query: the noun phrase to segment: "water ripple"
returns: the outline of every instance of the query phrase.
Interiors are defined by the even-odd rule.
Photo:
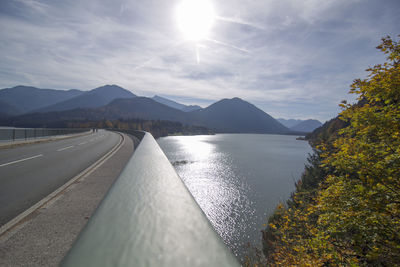
[[[306,142],[295,141],[295,137],[266,135],[227,135],[203,136],[186,136],[162,138],[158,140],[159,144],[173,164],[176,170],[216,230],[225,242],[240,259],[245,255],[245,244],[249,242],[256,243],[260,238],[259,232],[266,220],[266,216],[271,212],[279,201],[286,199],[294,188],[293,177],[299,178],[303,168],[307,153],[311,151]]]

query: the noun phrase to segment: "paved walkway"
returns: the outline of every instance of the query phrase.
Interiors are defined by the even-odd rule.
[[[92,172],[78,180],[58,195],[52,200],[34,212],[12,229],[0,236],[0,266],[57,266],[67,252],[70,248],[73,242],[107,192],[113,181],[117,178],[131,156],[133,152],[133,142],[128,136],[124,135],[125,141],[122,147],[110,158]]]

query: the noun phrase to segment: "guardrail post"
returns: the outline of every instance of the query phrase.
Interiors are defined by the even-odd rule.
[[[15,129],[13,129],[13,141],[15,141]]]
[[[25,129],[24,133],[25,131],[25,141],[27,138],[27,129]]]

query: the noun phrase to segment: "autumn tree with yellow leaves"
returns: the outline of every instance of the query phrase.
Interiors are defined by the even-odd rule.
[[[400,266],[400,44],[387,36],[377,48],[387,55],[387,61],[366,70],[370,73],[367,79],[356,79],[352,85],[350,92],[358,95],[358,102],[355,106],[343,102],[339,118],[344,121],[346,126],[335,133],[335,138],[324,141],[316,147],[316,152],[301,179],[296,186],[296,190],[286,206],[280,205],[273,216],[269,220],[269,225],[263,233],[263,245],[268,265],[296,266]]]

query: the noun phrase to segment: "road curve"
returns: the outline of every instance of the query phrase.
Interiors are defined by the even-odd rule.
[[[0,227],[12,219],[42,199],[95,162],[119,143],[120,138],[119,134],[100,130],[99,132],[74,138],[45,143],[29,145],[8,149],[0,149]]]

